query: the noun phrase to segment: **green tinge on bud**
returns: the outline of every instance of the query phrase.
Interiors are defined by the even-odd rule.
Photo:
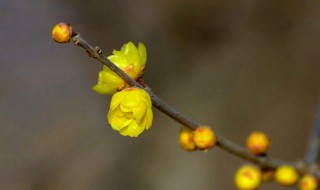
[[[61,23],[55,25],[52,30],[52,37],[56,42],[61,43],[68,43],[70,41],[72,34],[72,28],[69,24],[61,22]]]

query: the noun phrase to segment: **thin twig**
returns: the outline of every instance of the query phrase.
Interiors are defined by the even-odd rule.
[[[313,128],[310,132],[309,142],[308,144],[307,151],[305,156],[305,160],[306,164],[311,164],[316,163],[320,161],[320,104],[319,104],[317,109],[315,123]]]
[[[98,47],[94,48],[88,43],[77,33],[75,33],[73,39],[75,44],[83,48],[87,52],[89,56],[95,58],[100,62],[108,67],[118,75],[131,86],[136,86],[144,89],[148,92],[151,97],[154,108],[155,107],[179,123],[193,130],[201,124],[194,121],[179,112],[159,98],[149,89],[151,88],[145,88],[133,79],[131,78],[123,71],[107,59],[107,58]],[[269,157],[265,157],[257,156],[251,153],[245,148],[229,140],[218,134],[216,134],[218,141],[217,146],[227,151],[232,154],[249,161],[257,164],[261,166],[261,167],[274,169],[282,165],[290,165],[296,168],[300,173],[305,173],[304,168],[300,164],[274,159]],[[315,172],[316,177],[320,177],[319,172]]]

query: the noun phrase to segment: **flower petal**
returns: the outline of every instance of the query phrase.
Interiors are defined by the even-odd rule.
[[[127,91],[127,94],[122,97],[121,105],[120,106],[121,110],[126,112],[133,111],[133,108],[137,107],[140,103],[141,102],[139,97],[137,93],[131,91]]]
[[[145,104],[144,103],[140,103],[139,106],[134,107],[132,110],[133,114],[135,118],[135,119],[140,120],[141,120],[144,115],[146,114],[147,108]]]
[[[109,123],[113,129],[118,131],[129,125],[133,120],[133,119],[132,115],[131,118],[125,117],[123,115],[123,111],[122,113],[119,109],[115,109],[113,110],[109,110],[107,117]]]
[[[127,57],[131,59],[139,62],[140,61],[140,57],[137,49],[135,45],[130,41],[129,43],[128,41],[128,43],[123,46],[125,46],[123,50],[123,51],[126,56]]]
[[[99,76],[97,84],[94,87],[93,85],[93,90],[101,94],[111,94],[115,93],[118,87],[123,85],[125,83],[123,79],[122,79],[118,76],[112,71],[111,70],[107,71],[108,70],[103,70],[99,72]]]
[[[142,90],[138,92],[140,93],[136,95],[139,97],[140,101],[144,103],[148,108],[153,106],[152,105],[152,104],[150,96],[145,90]]]
[[[140,42],[138,46],[138,50],[140,57],[140,62],[142,66],[146,64],[147,56],[146,48],[144,44]]]
[[[120,52],[115,50],[113,51],[114,55],[111,55],[107,57],[108,59],[118,67],[123,70],[127,67],[129,63],[127,58],[126,57],[123,52]]]
[[[146,129],[149,129],[151,127],[153,119],[153,113],[151,109],[147,109],[146,118]]]
[[[144,128],[143,126],[138,125],[138,124],[135,120],[131,122],[128,126],[124,128],[119,131],[120,133],[121,134],[125,136],[136,137],[143,132]]]
[[[142,66],[139,53],[137,48],[136,47],[132,42],[128,42],[125,46],[124,51],[125,54],[128,62],[128,65],[133,65],[133,74],[132,78],[136,78],[138,77]]]

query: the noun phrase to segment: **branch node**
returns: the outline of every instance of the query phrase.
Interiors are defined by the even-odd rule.
[[[79,35],[77,33],[77,35],[73,37],[73,41],[75,45],[78,45],[79,43]]]
[[[102,50],[97,46],[95,48],[96,53],[98,54],[102,54]]]

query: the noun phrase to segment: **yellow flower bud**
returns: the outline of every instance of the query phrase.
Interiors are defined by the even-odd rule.
[[[211,129],[210,127],[206,126],[201,126],[197,128],[194,133],[193,140],[197,148],[206,150],[213,147],[216,144],[217,140],[217,139],[214,133]]]
[[[251,165],[245,165],[241,167],[240,167],[236,173],[235,178],[235,183],[236,187],[240,190],[253,190],[258,189],[261,183],[261,174],[260,170],[255,167]]]
[[[257,155],[266,153],[268,149],[270,144],[270,140],[269,139],[264,133],[255,131],[256,132],[252,132],[247,139],[247,146],[248,150]]]
[[[56,42],[61,43],[66,43],[70,41],[72,34],[72,28],[69,24],[65,23],[60,23],[56,25],[55,25],[52,30],[52,37]]]
[[[114,130],[119,131],[120,134],[125,136],[136,137],[146,129],[146,130],[150,128],[153,120],[152,103],[149,94],[144,90],[136,87],[132,87],[123,90],[114,94],[111,100],[110,107],[107,118],[109,123]]]
[[[299,177],[298,173],[297,172],[294,167],[290,166],[289,166],[283,165],[285,166],[279,166],[281,167],[277,168],[275,175],[275,178],[278,183],[285,186],[293,186],[297,181]]]
[[[147,57],[146,49],[143,43],[139,43],[138,48],[130,41],[122,46],[121,51],[114,50],[112,55],[108,56],[108,59],[127,74],[132,78],[136,80],[142,75],[145,65]],[[97,93],[104,94],[113,94],[118,91],[120,91],[125,88],[129,87],[124,80],[115,73],[105,66],[103,66],[103,70],[99,72],[98,82],[93,88]]]
[[[196,146],[193,140],[193,131],[190,130],[184,127],[182,128],[181,128],[179,137],[179,141],[182,148],[186,150],[191,151],[196,149]]]
[[[302,190],[315,190],[319,187],[318,186],[317,180],[313,175],[307,174],[303,176],[299,182],[299,189]]]

